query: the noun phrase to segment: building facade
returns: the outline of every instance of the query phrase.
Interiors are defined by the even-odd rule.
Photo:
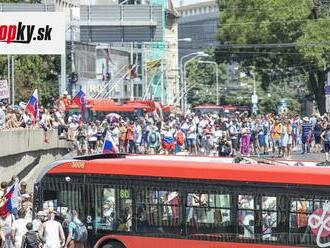
[[[118,100],[127,99],[151,99],[160,100],[164,103],[172,103],[174,100],[178,75],[177,42],[177,16],[173,7],[170,1],[166,0],[134,1],[127,1],[123,4],[118,3],[123,2],[94,0],[89,2],[94,4],[88,4],[80,5],[80,16],[79,20],[75,25],[79,26],[80,38],[80,42],[91,44],[95,44],[103,50],[101,54],[105,54],[105,58],[100,58],[103,62],[97,63],[98,78],[100,86],[94,88],[98,88],[105,89],[99,94],[95,94],[99,97],[110,97]],[[126,66],[118,66],[115,58],[114,51],[124,54],[128,54],[129,56]],[[172,45],[173,41],[175,44],[174,50]]]
[[[178,7],[177,10],[180,15],[180,18],[178,22],[179,40],[185,38],[190,38],[193,40],[189,43],[185,42],[179,42],[179,58],[185,55],[193,52],[202,51],[211,46],[215,46],[218,44],[217,37],[217,32],[219,21],[219,10],[216,0],[207,1],[195,4],[187,5]]]

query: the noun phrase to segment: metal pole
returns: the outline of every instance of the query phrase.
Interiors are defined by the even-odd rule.
[[[131,90],[130,94],[131,92],[130,96],[130,100],[134,100],[134,85],[133,85],[134,83],[132,78],[131,77],[131,71],[130,73],[130,92]],[[134,61],[133,54],[134,56],[134,44],[135,43],[131,42],[131,57],[130,61],[131,59],[130,64],[131,62],[130,68],[131,66],[130,70],[132,70]]]
[[[186,112],[187,110],[187,101],[186,86],[187,88],[186,83],[186,79],[185,81],[186,75],[186,65],[195,59],[199,57],[202,57],[200,56],[202,55],[194,53],[196,54],[196,55],[185,62],[183,66],[182,81],[183,79],[182,83],[183,83],[182,87],[182,91],[183,97],[182,96],[183,104],[183,112]]]
[[[180,73],[179,88],[179,97],[182,96],[183,92],[183,61],[184,57],[185,56],[181,57],[180,62]],[[183,108],[183,102],[184,104],[183,96],[180,101],[180,102],[181,111],[185,110]]]
[[[14,55],[12,55],[11,58],[11,64],[12,68],[10,69],[12,69],[11,73],[12,71],[12,76],[11,80],[12,82],[12,105],[14,105],[15,101],[15,79],[14,75],[16,74],[14,74],[15,66]]]
[[[164,72],[163,57],[161,60],[161,93],[160,91],[161,95],[161,104],[164,104]]]
[[[61,54],[61,75],[60,80],[59,95],[62,95],[63,93],[66,89],[66,54],[64,53],[65,54]],[[71,94],[73,94],[72,89],[70,93]]]
[[[326,111],[327,113],[330,112],[330,95],[327,91],[325,95],[326,101],[325,100],[326,106]],[[330,71],[328,71],[327,74],[327,87],[330,87]]]
[[[255,75],[253,74],[254,83],[253,88],[254,86],[253,90],[255,96],[256,94],[256,84]]]
[[[213,64],[215,65],[216,73],[216,104],[219,105],[219,87],[218,72],[218,67],[216,62]]]
[[[75,72],[75,66],[74,49],[73,33],[72,18],[73,20],[72,8],[70,8],[70,17],[71,25],[70,29],[71,29],[70,35],[71,47],[71,72]]]
[[[11,85],[11,67],[10,69],[11,65],[11,60],[10,55],[7,55],[7,61],[8,73],[7,77],[8,83],[8,89]],[[10,101],[8,102],[12,103],[12,99],[9,99]],[[11,96],[9,97],[11,98]]]

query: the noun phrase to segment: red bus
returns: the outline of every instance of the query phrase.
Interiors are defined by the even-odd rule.
[[[155,247],[159,248],[178,247],[201,248],[218,247],[231,248],[248,247],[315,247],[330,242],[330,203],[330,169],[322,167],[297,167],[281,165],[255,165],[224,163],[219,158],[158,156],[127,156],[119,154],[109,154],[71,159],[55,162],[44,169],[34,186],[34,211],[53,209],[60,213],[61,220],[65,223],[70,219],[70,210],[74,209],[79,212],[81,220],[85,222],[89,231],[89,247],[140,248]]]

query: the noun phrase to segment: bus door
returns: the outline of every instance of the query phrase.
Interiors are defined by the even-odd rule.
[[[46,177],[40,185],[41,186],[39,190],[42,190],[41,198],[39,200],[39,209],[46,211],[51,210],[56,211],[58,220],[62,223],[63,228],[66,235],[68,231],[68,225],[72,219],[72,210],[76,210],[79,215],[79,219],[84,222],[86,222],[85,193],[85,188],[82,177],[77,178],[66,176],[68,177],[61,176],[63,177]]]

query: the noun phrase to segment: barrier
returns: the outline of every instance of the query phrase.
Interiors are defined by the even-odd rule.
[[[6,156],[24,153],[35,151],[48,150],[58,148],[67,148],[69,143],[65,140],[59,140],[57,133],[57,130],[48,130],[49,134],[48,143],[44,143],[44,130],[37,128],[31,128],[29,129],[16,129],[0,130],[0,157],[4,157]],[[0,161],[0,167],[1,165],[1,159]]]

